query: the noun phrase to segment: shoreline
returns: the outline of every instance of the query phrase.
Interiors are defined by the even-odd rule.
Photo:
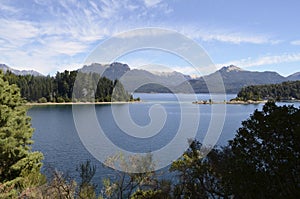
[[[210,104],[208,105],[217,104],[238,104],[236,105],[242,104],[246,105],[251,104],[258,104],[265,103],[268,101],[266,100],[256,101],[250,100],[246,101],[242,101],[234,100],[221,102],[207,101],[203,100],[205,101],[199,100],[201,101],[195,101],[191,103],[196,104]]]
[[[264,103],[264,104],[268,102],[268,100],[261,100],[257,101],[251,100],[244,101],[236,100],[232,100],[225,103],[228,104],[247,104],[245,105],[250,104],[259,104]]]
[[[98,105],[115,104],[128,104],[140,102],[142,101],[131,101],[127,102],[125,101],[121,101],[119,102],[60,102],[62,103],[56,102],[48,102],[44,103],[32,102],[25,103],[26,106],[41,106],[45,105],[43,106],[50,105]]]
[[[196,104],[208,104],[212,105],[213,104],[233,104],[240,105],[257,104],[262,104],[262,103],[264,104],[268,102],[268,100],[258,100],[260,101],[249,100],[245,101],[235,100],[220,102],[213,102],[213,101],[211,102],[207,101],[203,100],[205,101],[199,100],[201,101],[195,101],[191,103]],[[281,101],[275,101],[277,102],[294,103],[299,103],[300,101],[300,100],[283,100]]]
[[[130,101],[110,102],[60,102],[62,103],[56,102],[48,102],[44,103],[32,102],[25,103],[25,106],[38,106],[65,105],[108,105],[117,104],[115,105],[122,104],[142,103],[145,101],[140,100],[142,101]],[[256,101],[252,100],[244,101],[235,100],[220,102],[211,101],[211,102],[207,100],[201,100],[197,101],[193,101],[192,104],[205,104],[209,105],[218,104],[222,104],[241,105],[260,104],[268,102],[268,100],[264,100]],[[285,102],[289,103],[300,102],[300,100],[294,100],[292,101],[277,101],[280,102]]]

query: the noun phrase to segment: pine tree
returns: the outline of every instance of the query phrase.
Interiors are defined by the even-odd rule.
[[[0,70],[0,186],[2,189],[0,187],[0,197],[3,193],[4,187],[13,187],[10,191],[11,195],[7,195],[7,197],[13,197],[12,194],[18,194],[27,188],[29,188],[37,185],[43,177],[40,173],[40,169],[42,165],[41,161],[44,156],[39,152],[31,152],[31,146],[33,142],[31,139],[33,132],[33,128],[31,127],[30,118],[26,114],[26,108],[24,105],[24,101],[21,97],[20,92],[16,85],[11,85],[6,81],[3,80],[3,74]]]

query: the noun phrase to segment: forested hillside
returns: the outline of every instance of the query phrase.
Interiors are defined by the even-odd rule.
[[[5,72],[4,79],[6,80],[11,84],[16,84],[20,88],[21,94],[23,98],[30,102],[56,102],[85,101],[108,102],[113,100],[116,101],[126,101],[130,100],[131,96],[126,92],[121,83],[117,80],[113,81],[107,78],[103,77],[100,78],[99,74],[93,73],[83,73],[76,71],[69,71],[65,70],[64,72],[57,72],[54,77],[48,76],[16,75],[9,71]],[[73,93],[73,88],[76,79],[77,77],[78,84],[77,82],[76,92]],[[112,99],[112,95],[115,88],[114,99]],[[97,83],[96,81],[99,79]]]
[[[273,99],[277,101],[284,100],[300,99],[300,81],[287,81],[289,82],[285,82],[278,84],[257,85],[249,86],[242,88],[240,92],[238,93],[237,98],[244,101],[249,100],[258,100],[269,99]]]

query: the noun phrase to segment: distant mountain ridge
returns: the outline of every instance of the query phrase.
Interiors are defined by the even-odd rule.
[[[102,75],[110,79],[119,79],[127,90],[131,92],[135,91],[136,92],[174,92],[189,93],[194,92],[198,93],[221,92],[220,81],[220,77],[223,81],[226,93],[236,93],[242,88],[250,85],[271,84],[279,83],[290,80],[287,78],[282,76],[275,72],[268,71],[262,72],[256,72],[244,70],[236,66],[232,65],[223,67],[219,70],[211,74],[195,79],[193,79],[189,76],[175,71],[171,72],[151,72],[141,69],[135,69],[131,70],[128,64],[116,63],[106,65],[96,64],[92,64],[88,66],[84,66],[81,70],[85,71],[102,73]],[[207,84],[211,84],[209,91]],[[297,78],[294,75],[293,78]]]
[[[4,72],[8,71],[8,70],[17,75],[28,75],[39,76],[43,76],[42,74],[36,71],[32,70],[17,70],[10,67],[4,64],[0,64],[0,69]]]
[[[291,81],[295,81],[300,80],[300,72],[296,72],[298,73],[295,73],[291,75],[290,75],[286,78]]]
[[[109,64],[105,64],[93,63],[89,65],[85,65],[79,70],[85,72],[92,72],[101,74],[111,80],[119,79],[122,83],[127,91],[132,92],[145,92],[147,93],[152,92],[156,93],[161,92],[174,92],[189,93],[194,92],[199,93],[220,92],[220,76],[223,81],[226,93],[238,93],[242,87],[251,85],[272,84],[281,83],[287,81],[293,81],[300,80],[300,72],[291,75],[287,77],[284,77],[277,73],[270,71],[258,72],[245,70],[233,65],[223,67],[214,73],[194,79],[189,76],[176,71],[166,72],[155,72],[142,69],[132,69],[126,64],[116,62]],[[0,69],[5,70],[3,71],[9,70],[18,75],[26,75],[28,74],[38,76],[43,75],[35,71],[21,71],[13,69],[4,64],[0,64]],[[207,84],[209,84],[212,90],[208,90]]]
[[[93,63],[90,65],[85,65],[80,69],[79,70],[83,72],[91,72],[100,74],[105,77],[112,80],[119,79],[127,72],[130,71],[129,65],[117,62],[115,62],[110,64],[105,64]]]
[[[175,71],[169,72],[162,72],[158,73],[154,72],[150,72],[144,69],[130,69],[128,65],[116,62],[110,64],[106,64],[102,65],[102,64],[95,63],[88,65],[83,66],[80,70],[84,72],[93,72],[101,74],[106,77],[112,80],[119,79],[122,83],[124,85],[125,89],[131,92],[136,91],[137,88],[139,92],[157,92],[157,91],[161,92],[165,90],[164,88],[162,91],[161,86],[155,86],[155,89],[149,88],[149,85],[163,85],[170,88],[174,88],[175,86],[179,85],[184,82],[191,79],[191,77]],[[145,90],[139,88],[139,87],[144,85],[148,88]],[[166,92],[170,92],[167,89]]]
[[[229,65],[231,66],[226,66],[222,67],[219,71],[224,73],[227,72],[236,72],[245,71],[245,70],[238,67],[234,65]]]
[[[223,67],[219,70],[209,75],[200,78],[196,80],[189,80],[196,93],[209,92],[205,82],[211,82],[211,84],[216,84],[220,83],[218,77],[222,77],[226,93],[237,93],[243,87],[251,85],[267,84],[271,84],[280,83],[289,80],[275,72],[268,71],[262,72],[255,72],[244,70],[236,66],[231,65],[229,66]]]

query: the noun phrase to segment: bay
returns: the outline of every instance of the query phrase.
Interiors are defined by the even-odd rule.
[[[202,142],[208,130],[210,122],[213,120],[212,107],[221,105],[216,104],[212,105],[206,105],[192,104],[195,96],[187,94],[142,94],[138,93],[133,97],[140,97],[142,102],[123,104],[103,104],[95,105],[96,114],[99,124],[105,133],[106,137],[113,143],[122,149],[132,152],[143,153],[151,152],[162,148],[171,142],[180,127],[181,112],[183,108],[188,112],[195,113],[192,111],[199,110],[200,121],[196,130],[196,138]],[[101,185],[102,179],[114,176],[114,170],[102,166],[101,162],[92,156],[81,141],[73,119],[72,105],[46,105],[44,106],[34,106],[28,110],[28,114],[32,119],[32,125],[35,130],[33,137],[34,142],[33,146],[33,150],[40,151],[44,154],[43,166],[42,171],[48,175],[54,169],[66,173],[72,177],[78,178],[78,174],[75,167],[89,159],[98,168],[94,180],[95,183]],[[115,116],[111,109],[117,110],[114,113],[121,115],[129,110],[129,116],[132,121],[140,126],[147,126],[154,119],[149,116],[152,108],[158,105],[164,109],[166,114],[166,119],[158,133],[148,138],[135,137],[127,134],[122,129],[115,120]],[[225,146],[229,140],[233,138],[237,129],[241,126],[241,122],[249,117],[255,109],[261,110],[263,104],[252,104],[248,105],[228,104],[226,107],[224,124],[217,143],[218,146]],[[212,98],[209,94],[199,94],[195,97],[199,100],[208,100]],[[235,95],[227,95],[226,100],[236,97]],[[160,119],[160,115],[155,115],[156,119]],[[181,137],[186,140],[190,137]],[[297,102],[296,106],[300,106]],[[178,95],[180,99],[178,102]],[[281,105],[285,103],[278,103]]]

